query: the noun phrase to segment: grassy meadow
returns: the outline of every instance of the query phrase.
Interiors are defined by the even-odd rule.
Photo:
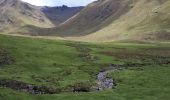
[[[71,92],[65,92],[57,94],[34,95],[26,92],[13,90],[13,89],[1,87],[0,90],[0,100],[88,100],[154,100],[168,100],[170,97],[169,95],[170,91],[170,42],[162,43],[132,42],[128,42],[96,43],[79,42],[56,40],[40,39],[19,37],[0,35],[0,80],[4,79],[21,81],[26,83],[46,86],[51,87],[63,88],[71,86],[75,86],[79,84],[87,86],[96,86],[96,75],[101,71],[106,68],[111,64],[120,65],[122,66],[122,69],[107,75],[117,81],[117,86],[112,89],[107,90],[99,92]]]

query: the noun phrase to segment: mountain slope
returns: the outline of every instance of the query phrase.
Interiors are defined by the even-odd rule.
[[[68,7],[64,5],[63,6],[57,7],[44,7],[41,9],[44,14],[53,22],[56,26],[62,23],[68,19],[73,16],[85,7]]]
[[[71,18],[71,19],[64,23],[55,30],[56,34],[59,34],[63,36],[70,37],[75,37],[76,35],[76,38],[72,38],[72,39],[87,40],[94,40],[99,41],[104,40],[102,41],[108,40],[131,39],[153,40],[165,40],[170,39],[170,26],[169,28],[170,22],[170,1],[168,0],[99,0],[97,1],[92,3],[88,5],[88,6],[75,16]]]
[[[110,24],[110,22],[108,23],[104,23],[113,16],[115,17],[111,19],[115,19],[117,18],[123,14],[127,11],[129,10],[128,3],[126,4],[124,4],[125,0],[99,0],[90,4],[84,9],[79,13],[66,22],[64,23],[59,27],[58,26],[58,30],[63,30],[59,33],[70,35],[84,35],[81,33],[85,33],[86,36],[89,31],[89,33],[95,31],[96,31],[103,26]],[[131,0],[127,1],[130,2]]]
[[[40,10],[38,7],[31,5],[27,3],[22,2],[18,0],[1,0],[0,3],[0,30],[6,30],[6,28],[11,29],[22,26],[27,25],[33,25],[39,27],[47,28],[52,27],[54,26]]]
[[[117,39],[132,39],[151,40],[169,40],[170,38],[170,1],[168,0],[136,0],[132,5],[131,3],[132,8],[130,11],[123,15],[119,18],[114,21],[112,21],[112,23],[102,29],[87,37],[88,38],[94,37],[98,36],[98,39],[108,40]]]

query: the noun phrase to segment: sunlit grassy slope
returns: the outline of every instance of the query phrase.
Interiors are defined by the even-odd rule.
[[[6,36],[0,35],[0,49],[5,49],[9,54],[8,58],[12,56],[15,62],[8,65],[0,63],[0,79],[9,79],[16,80],[32,84],[49,86],[50,87],[65,87],[79,83],[84,83],[88,85],[95,85],[96,74],[103,69],[108,67],[110,63],[111,64],[126,65],[124,69],[113,73],[109,75],[111,77],[116,80],[118,85],[113,89],[108,90],[101,92],[79,93],[70,93],[72,92],[50,95],[33,95],[23,92],[12,90],[8,88],[0,88],[0,100],[88,100],[86,99],[95,100],[109,100],[113,99],[120,100],[167,100],[170,98],[169,94],[170,90],[170,82],[169,78],[170,74],[170,43],[156,43],[134,42],[127,42],[103,43],[99,44],[64,41],[40,39],[35,39],[19,37]],[[2,54],[0,54],[0,60],[3,59]]]

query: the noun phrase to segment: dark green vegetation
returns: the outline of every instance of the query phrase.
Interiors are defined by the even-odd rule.
[[[18,91],[8,88],[0,88],[0,100],[88,100],[86,99],[95,100],[113,100],[111,99],[120,100],[168,100],[170,97],[169,95],[170,91],[170,79],[169,81],[170,73],[170,43],[150,43],[138,42],[140,43],[132,42],[121,42],[97,44],[93,43],[86,43],[54,40],[38,39],[25,38],[17,37],[6,36],[0,35],[0,59],[8,59],[11,63],[0,64],[0,80],[9,80],[18,81],[29,84],[33,84],[37,86],[45,86],[49,88],[59,88],[65,91],[58,94],[34,95],[22,91]],[[96,84],[95,82],[97,74],[104,69],[106,69],[111,64],[113,64],[122,66],[123,70],[119,70],[107,76],[112,77],[117,81],[117,86],[113,89],[108,90],[100,92],[91,92],[85,93],[81,92],[77,93],[73,93],[76,91],[91,91]]]

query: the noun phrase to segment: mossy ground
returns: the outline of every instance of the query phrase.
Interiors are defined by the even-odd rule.
[[[169,81],[170,73],[170,43],[143,43],[131,42],[97,43],[92,43],[65,41],[27,38],[19,37],[6,36],[0,35],[0,47],[5,48],[9,53],[15,60],[15,62],[7,65],[0,65],[0,79],[11,79],[21,81],[32,84],[49,86],[50,87],[66,87],[70,85],[74,85],[80,83],[86,83],[90,85],[95,85],[96,74],[103,69],[108,67],[110,63],[111,64],[126,65],[123,70],[118,71],[108,75],[116,79],[118,86],[114,89],[108,90],[100,92],[78,93],[65,93],[49,95],[32,95],[24,92],[20,92],[6,88],[0,88],[0,99],[3,100],[88,100],[113,100],[111,99],[120,100],[168,100],[170,97],[169,95],[170,91],[170,79]]]

